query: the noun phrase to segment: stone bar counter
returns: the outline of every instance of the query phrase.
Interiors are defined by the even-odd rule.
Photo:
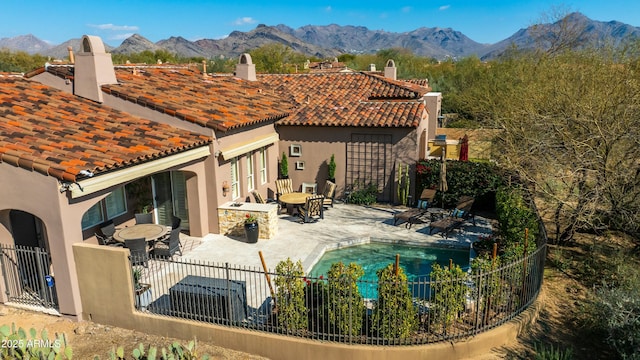
[[[255,216],[258,220],[259,228],[259,239],[271,239],[277,234],[278,224],[278,207],[276,203],[264,204],[245,202],[238,203],[234,202],[227,202],[218,208],[218,213],[220,233],[225,235],[238,236],[244,236],[244,223],[247,214]]]

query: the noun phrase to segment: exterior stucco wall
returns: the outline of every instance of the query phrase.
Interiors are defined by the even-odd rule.
[[[312,360],[339,359],[372,360],[439,359],[447,360],[466,359],[488,354],[495,348],[501,347],[515,340],[520,332],[534,322],[540,309],[539,303],[535,303],[526,311],[508,323],[468,339],[453,343],[439,343],[428,345],[404,346],[377,346],[337,344],[329,342],[316,341],[221,326],[134,311],[133,288],[132,277],[128,257],[129,250],[86,244],[77,244],[73,247],[83,304],[83,318],[97,323],[125,328],[162,336],[178,338],[188,341],[195,338],[209,342],[219,346],[262,356],[273,359],[293,360],[304,359]]]
[[[68,201],[65,194],[59,193],[57,180],[51,177],[21,169],[5,163],[0,163],[0,181],[3,185],[0,189],[0,212],[7,214],[2,217],[2,231],[0,231],[0,242],[7,245],[14,244],[8,213],[11,210],[20,210],[34,215],[43,222],[51,258],[61,313],[69,315],[79,314],[81,308],[75,272],[75,267],[71,250],[71,244],[83,241],[80,225],[82,214],[78,215],[80,206],[68,206]]]
[[[240,189],[238,198],[232,198],[231,191],[223,197],[222,186],[225,181],[231,186],[231,159],[226,159],[221,156],[216,158],[216,191],[219,197],[219,200],[214,209],[228,201],[251,202],[255,201],[249,190],[247,178],[248,173],[246,153],[238,156],[239,181]],[[275,192],[274,181],[278,177],[278,152],[279,146],[278,142],[265,146],[267,159],[267,181],[263,183],[260,176],[260,161],[258,149],[253,152],[252,156],[254,168],[254,189],[260,193],[265,198],[275,198]],[[271,124],[219,138],[215,141],[215,150],[220,151],[251,140],[257,138],[275,133],[275,129],[272,123]]]
[[[300,190],[301,182],[316,182],[318,186],[318,192],[321,192],[325,182],[328,178],[327,167],[331,155],[335,154],[336,168],[336,199],[343,198],[346,184],[347,167],[347,143],[351,141],[352,134],[390,134],[392,138],[392,158],[386,160],[392,162],[394,171],[392,175],[395,182],[395,170],[398,163],[414,165],[419,156],[419,131],[425,127],[424,122],[417,128],[374,128],[346,127],[278,126],[277,130],[280,135],[280,151],[278,157],[279,161],[283,151],[287,154],[289,166],[289,176],[293,181],[294,190]],[[301,145],[302,155],[298,157],[291,157],[289,150],[292,144]],[[305,170],[296,170],[295,161],[305,161]],[[395,183],[392,192],[395,197]]]
[[[84,235],[82,229],[82,218],[88,209],[111,193],[115,188],[125,185],[121,184],[102,191],[75,199],[71,199],[66,192],[61,193],[57,179],[0,162],[0,182],[5,185],[0,189],[0,244],[14,245],[9,216],[9,210],[20,210],[31,214],[43,221],[47,248],[50,253],[55,280],[60,312],[66,315],[75,316],[80,314],[81,306],[72,248],[72,244],[85,242],[95,243],[95,238]],[[186,172],[189,203],[194,205],[190,210],[191,229],[193,235],[202,236],[210,232],[207,226],[209,215],[206,208],[198,206],[205,193],[205,178],[204,163],[199,162],[185,166],[166,170],[181,170]],[[2,301],[7,300],[4,291]]]

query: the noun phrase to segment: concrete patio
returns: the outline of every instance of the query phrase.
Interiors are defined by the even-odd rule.
[[[258,251],[262,252],[268,268],[273,269],[279,261],[290,257],[293,261],[302,260],[304,269],[308,272],[325,251],[357,243],[364,243],[374,240],[401,242],[411,244],[431,244],[436,246],[468,248],[479,236],[491,233],[491,224],[489,220],[476,215],[476,225],[469,221],[461,227],[451,232],[446,240],[439,232],[431,235],[428,221],[411,225],[410,229],[406,228],[404,223],[393,226],[393,214],[406,209],[401,207],[373,206],[364,206],[338,203],[324,211],[324,218],[314,223],[301,223],[299,218],[283,213],[279,215],[278,232],[275,238],[267,240],[261,239],[256,243],[246,243],[244,237],[230,237],[222,235],[210,234],[202,238],[193,238],[182,234],[182,240],[185,247],[182,258],[186,259],[251,267],[262,267]]]

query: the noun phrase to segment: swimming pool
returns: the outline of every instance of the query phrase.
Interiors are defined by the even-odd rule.
[[[448,266],[450,259],[466,271],[469,267],[469,249],[444,248],[377,242],[353,246],[327,251],[313,267],[309,276],[316,277],[322,275],[326,278],[328,271],[333,263],[341,262],[345,264],[354,263],[361,265],[365,273],[360,279],[360,293],[366,298],[377,298],[377,271],[395,261],[396,254],[400,254],[400,265],[407,276],[409,282],[428,282],[432,264],[437,263],[443,266]],[[425,289],[415,285],[412,290],[414,296],[424,297],[418,293],[424,293]]]

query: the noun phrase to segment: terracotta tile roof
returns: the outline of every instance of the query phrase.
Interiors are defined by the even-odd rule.
[[[88,170],[96,175],[131,166],[209,144],[212,140],[201,135],[159,124],[112,109],[21,77],[11,77],[0,74],[0,161],[67,181],[76,181],[81,178],[80,170]]]
[[[296,105],[290,116],[278,121],[278,124],[289,125],[344,126],[381,127],[415,127],[419,125],[425,110],[422,97],[429,89],[399,81],[395,81],[374,75],[359,72],[354,73],[292,74],[270,74],[258,75],[258,79],[272,86],[281,96],[290,96]]]
[[[123,66],[116,68],[116,74],[119,84],[103,86],[103,91],[126,100],[215,130],[224,131],[249,125],[280,119],[288,115],[291,105],[277,96],[262,83],[242,80],[231,76],[209,76],[204,78],[200,72],[192,68],[173,66],[151,66],[145,67]]]

